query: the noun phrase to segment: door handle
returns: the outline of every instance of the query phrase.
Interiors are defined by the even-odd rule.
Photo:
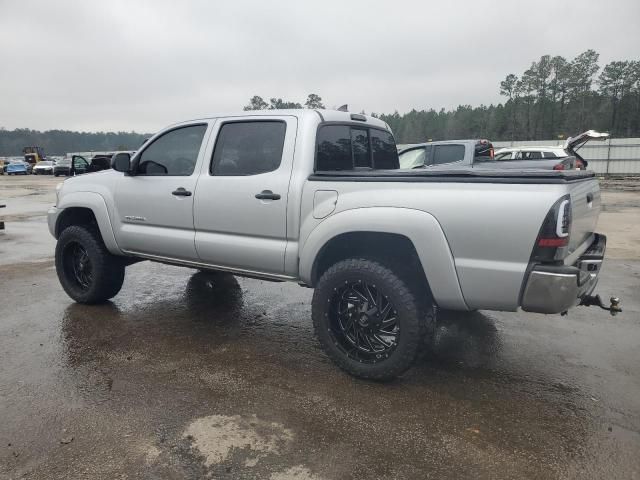
[[[265,199],[274,200],[278,200],[282,197],[278,194],[274,193],[270,190],[263,190],[263,191],[255,195],[255,198],[262,200],[267,200]]]
[[[191,191],[187,191],[185,188],[181,187],[179,188],[178,188],[172,192],[172,195],[177,196],[183,196],[187,197],[192,195],[192,193]]]

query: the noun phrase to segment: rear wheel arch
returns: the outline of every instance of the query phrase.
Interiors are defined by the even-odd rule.
[[[416,288],[432,297],[430,286],[424,268],[413,243],[407,236],[395,233],[371,231],[355,231],[335,235],[323,245],[315,259],[311,270],[312,285],[316,285],[321,276],[330,268],[340,261],[351,258],[364,258],[378,262],[400,274]]]
[[[446,236],[438,220],[430,213],[422,210],[400,207],[370,207],[345,210],[332,215],[318,224],[305,235],[305,224],[302,230],[302,247],[299,253],[299,277],[302,282],[313,287],[316,283],[327,263],[326,256],[338,240],[351,239],[350,235],[361,235],[366,234],[366,238],[380,238],[393,239],[391,245],[405,245],[404,250],[417,253],[409,264],[418,266],[428,285],[434,299],[440,307],[457,310],[468,310],[460,285],[453,255]],[[362,249],[358,247],[354,257],[363,258]],[[358,244],[367,246],[369,242],[365,241]]]

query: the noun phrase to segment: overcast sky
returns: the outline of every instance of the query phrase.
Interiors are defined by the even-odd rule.
[[[578,1],[372,1],[201,1],[57,1],[0,0],[0,127],[12,128],[94,130],[133,130],[150,133],[174,122],[220,112],[241,110],[251,96],[276,97],[303,103],[308,93],[319,93],[328,108],[348,103],[351,111],[385,112],[485,104],[501,101],[497,85],[509,73],[519,74],[543,54],[562,55],[569,59],[590,47],[600,52],[600,65],[612,60],[640,59],[640,0]]]

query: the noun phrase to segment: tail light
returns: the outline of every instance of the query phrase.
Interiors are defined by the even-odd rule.
[[[565,165],[562,163],[558,163],[553,167],[553,171],[554,170],[560,171],[565,170]]]
[[[570,196],[566,194],[554,204],[546,216],[541,228],[532,253],[531,260],[537,262],[552,262],[564,259],[567,253],[569,242],[572,220],[572,212]]]

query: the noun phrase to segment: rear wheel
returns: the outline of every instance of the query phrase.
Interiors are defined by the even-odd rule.
[[[403,373],[412,365],[424,345],[424,341],[435,321],[435,309],[430,299],[420,300],[405,281],[389,268],[375,261],[363,259],[348,259],[335,264],[322,275],[314,292],[312,310],[315,333],[328,356],[341,368],[356,377],[379,380],[389,380]]]
[[[64,290],[76,302],[89,304],[103,302],[115,296],[121,289],[125,274],[125,266],[120,258],[109,253],[98,232],[94,229],[81,226],[70,226],[61,233],[56,246],[55,259],[57,274]]]

